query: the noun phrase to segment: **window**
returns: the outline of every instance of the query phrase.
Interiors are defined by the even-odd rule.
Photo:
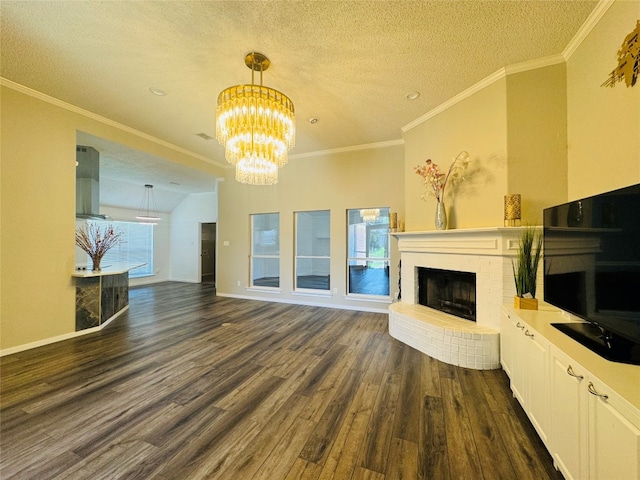
[[[268,214],[255,214],[251,215],[251,236],[250,275],[251,281],[250,286],[255,287],[280,288],[280,278],[279,265],[280,261],[279,242],[279,213],[270,213]]]
[[[390,287],[389,282],[389,266],[390,262],[389,245],[389,208],[377,208],[375,209],[348,209],[347,214],[348,232],[347,249],[348,293],[353,294],[379,296],[389,296]]]
[[[153,225],[140,223],[112,221],[107,222],[90,220],[88,222],[98,223],[101,225],[112,225],[114,229],[122,234],[120,238],[120,244],[107,252],[103,258],[101,266],[136,263],[144,263],[145,265],[129,271],[129,278],[135,278],[147,276],[152,276],[154,271],[153,260],[153,253],[154,249],[153,238]]]
[[[304,212],[296,212],[295,217],[296,246],[295,257],[295,290],[303,289],[329,291],[330,287],[330,211],[306,211]]]

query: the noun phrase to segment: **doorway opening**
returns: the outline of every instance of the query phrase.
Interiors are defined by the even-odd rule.
[[[215,286],[216,279],[215,270],[216,238],[216,223],[201,223],[201,283],[213,283]]]

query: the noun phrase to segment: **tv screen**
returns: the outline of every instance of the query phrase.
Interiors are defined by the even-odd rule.
[[[607,351],[598,353],[613,360],[635,362],[624,358],[609,358],[619,356],[640,356],[640,264],[640,184],[544,209],[544,300],[567,312],[587,321],[590,325],[563,325],[560,329],[585,344],[589,341],[598,343]],[[577,333],[564,330],[582,330]]]

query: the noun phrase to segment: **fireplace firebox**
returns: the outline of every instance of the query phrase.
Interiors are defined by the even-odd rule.
[[[417,299],[419,304],[472,321],[476,322],[476,273],[462,272],[421,267],[417,267],[418,292]]]

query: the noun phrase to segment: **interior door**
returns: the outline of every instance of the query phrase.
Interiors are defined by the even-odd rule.
[[[216,242],[216,223],[203,223],[201,226],[201,282],[206,283],[215,283],[215,264]]]

